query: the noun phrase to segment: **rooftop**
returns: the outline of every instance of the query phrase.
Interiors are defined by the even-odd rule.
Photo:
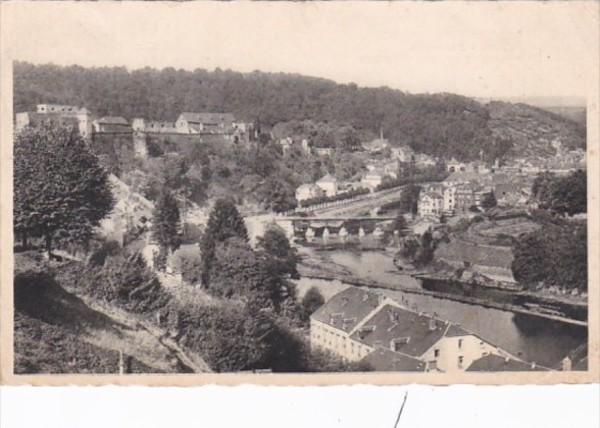
[[[317,183],[326,183],[337,182],[337,179],[330,174],[329,173],[317,181]]]
[[[233,122],[234,118],[233,114],[229,113],[202,112],[201,112],[182,112],[177,120],[185,120],[189,122],[215,124],[225,122]]]
[[[392,351],[383,347],[379,347],[362,359],[362,362],[366,363],[376,371],[380,371],[421,372],[426,371],[426,363],[418,359]]]
[[[117,117],[107,116],[101,118],[97,120],[97,123],[102,124],[107,124],[124,125],[128,127],[129,123],[126,119],[122,117]]]
[[[479,245],[465,242],[454,238],[450,243],[441,242],[435,253],[436,258],[443,258],[449,260],[464,261],[477,265],[501,267],[510,270],[513,259],[512,248],[506,247]]]
[[[483,372],[494,371],[509,371],[513,372],[522,371],[546,371],[549,369],[525,362],[492,354],[488,354],[476,360],[468,367],[466,371],[470,372],[485,371]]]
[[[325,304],[318,309],[311,317],[319,321],[337,328],[348,333],[354,329],[365,317],[378,307],[381,298],[377,294],[359,289],[355,287],[350,287],[335,295]]]
[[[352,339],[366,344],[373,347],[383,347],[391,349],[392,341],[395,341],[395,351],[414,357],[419,357],[429,349],[445,335],[449,326],[447,322],[434,318],[429,315],[412,311],[392,305],[386,304],[364,323],[363,327],[351,335]]]

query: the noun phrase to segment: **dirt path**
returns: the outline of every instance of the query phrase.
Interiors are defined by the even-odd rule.
[[[81,340],[105,349],[113,350],[135,358],[160,373],[179,373],[184,372],[193,373],[210,372],[210,369],[200,356],[183,349],[161,329],[135,315],[114,306],[98,302],[84,295],[77,294],[77,298],[83,302],[90,313],[85,319],[78,333]],[[73,295],[75,290],[69,290]]]

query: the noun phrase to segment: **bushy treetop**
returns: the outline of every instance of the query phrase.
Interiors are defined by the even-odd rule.
[[[64,127],[58,128],[47,126],[39,128],[26,128],[16,135],[14,146],[14,231],[32,236],[43,236],[46,241],[46,249],[50,251],[53,240],[58,237],[70,240],[87,240],[91,235],[94,227],[111,212],[114,202],[106,170],[99,164],[98,159],[75,131]]]

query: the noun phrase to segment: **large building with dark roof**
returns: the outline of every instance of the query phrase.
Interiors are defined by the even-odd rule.
[[[548,369],[538,365],[513,358],[507,356],[503,357],[498,355],[488,354],[472,362],[469,366],[466,371],[471,372],[486,372],[507,371],[512,372],[535,371],[547,371]]]
[[[55,126],[64,126],[76,129],[83,138],[91,138],[92,132],[92,119],[91,115],[86,109],[75,106],[52,104],[37,104],[35,112],[20,112],[15,114],[15,130],[18,131],[26,127],[38,127],[44,124]]]
[[[436,316],[411,310],[390,299],[377,294],[354,287],[350,287],[334,296],[311,316],[311,346],[327,350],[348,361],[362,361],[377,371],[432,371],[449,372],[464,371],[476,361],[490,355],[495,355],[503,361],[507,358],[518,362],[517,358],[457,324],[440,319]]]
[[[232,134],[234,131],[234,123],[235,119],[232,113],[225,113],[203,112],[199,113],[193,112],[182,112],[176,121],[175,125],[179,133],[200,134],[204,133],[207,134]]]

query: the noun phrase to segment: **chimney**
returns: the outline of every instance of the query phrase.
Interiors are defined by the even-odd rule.
[[[531,369],[535,369],[536,368],[536,364],[537,363],[533,362],[531,364]]]
[[[436,324],[435,319],[431,318],[429,320],[429,330],[431,331],[436,330]]]
[[[505,358],[505,363],[507,363],[511,360],[510,359],[507,355]]]
[[[572,370],[572,363],[571,359],[567,356],[562,361],[562,370],[564,371],[568,371]]]

